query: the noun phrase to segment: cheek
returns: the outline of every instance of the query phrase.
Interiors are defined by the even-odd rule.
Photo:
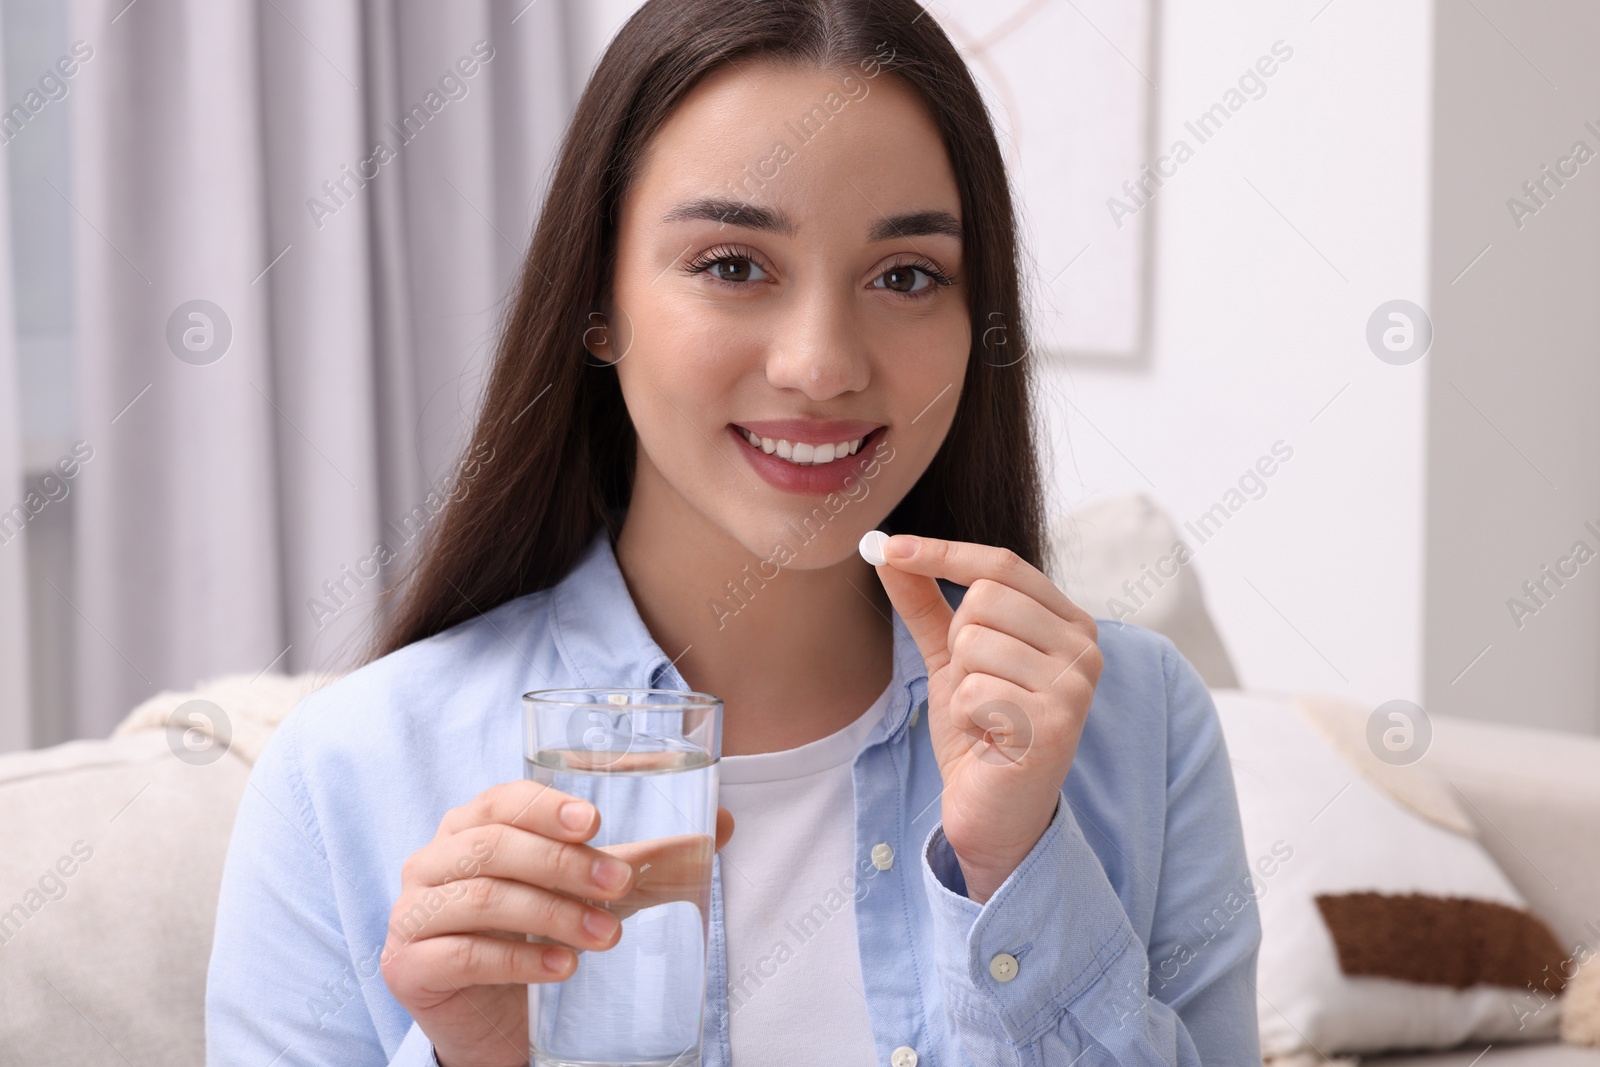
[[[863,317],[863,325],[877,333],[877,348],[897,353],[900,362],[915,361],[928,370],[949,371],[953,366],[964,365],[973,338],[973,324],[961,290],[940,292],[928,305],[897,306],[886,297],[869,304],[867,313]]]
[[[635,344],[627,362],[636,364],[631,367],[618,366],[618,372],[632,375],[647,392],[652,385],[681,406],[705,407],[719,398],[725,398],[750,361],[758,358],[737,332],[728,330],[726,323],[712,322],[709,316],[697,315],[692,307],[670,306],[663,302],[659,306],[630,312],[637,326]]]
[[[883,384],[888,387],[903,428],[921,430],[924,421],[948,422],[954,411],[953,402],[962,388],[971,348],[971,326],[964,309],[948,308],[923,318],[903,320],[880,340],[878,348],[883,357],[879,363]],[[907,425],[912,418],[917,418],[914,428]]]
[[[635,302],[628,312],[636,330],[627,356],[615,366],[620,386],[642,444],[654,459],[665,460],[670,453],[690,451],[720,443],[718,435],[730,413],[736,388],[742,373],[741,357],[724,333],[713,329],[692,313],[647,301]]]
[[[898,431],[893,467],[898,467],[897,480],[904,479],[907,488],[919,478],[943,442],[952,423],[963,390],[971,344],[971,326],[964,309],[954,309],[900,326],[883,351],[878,379],[891,401],[892,420]]]
[[[618,292],[618,300],[635,329],[634,349],[640,362],[649,364],[648,375],[666,392],[677,397],[666,387],[674,382],[691,389],[697,381],[714,388],[726,374],[728,366],[738,360],[756,334],[752,326],[731,320],[670,272],[657,280],[639,280]]]

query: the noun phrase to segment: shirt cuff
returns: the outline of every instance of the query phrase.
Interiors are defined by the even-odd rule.
[[[1070,806],[1063,795],[1049,825],[1024,859],[982,906],[968,898],[958,862],[939,822],[931,829],[922,849],[923,879],[935,926],[935,963],[951,1012],[1020,1044],[1031,1042],[1044,1030],[1056,1026],[1062,1011],[1100,978],[1115,958],[1138,940],[1101,863],[1083,835]]]
[[[411,1027],[390,1061],[390,1067],[441,1067],[430,1039],[417,1023],[413,1020]]]

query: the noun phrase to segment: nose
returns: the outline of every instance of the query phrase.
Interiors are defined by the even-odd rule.
[[[790,313],[778,320],[765,363],[768,380],[775,388],[799,390],[812,400],[823,401],[841,394],[865,389],[870,377],[870,367],[861,325],[857,320],[849,294],[817,287],[815,291],[792,303]]]

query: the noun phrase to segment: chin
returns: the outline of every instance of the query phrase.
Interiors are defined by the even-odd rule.
[[[860,536],[881,521],[875,510],[867,512],[863,503],[840,497],[845,505],[835,513],[821,500],[812,501],[809,506],[780,507],[762,516],[759,522],[748,512],[733,518],[732,525],[724,527],[730,537],[759,559],[770,560],[779,569],[820,570],[832,567],[856,554]]]

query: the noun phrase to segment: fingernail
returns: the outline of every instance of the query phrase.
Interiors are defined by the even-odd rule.
[[[581,801],[568,801],[558,810],[558,817],[561,823],[567,828],[575,831],[584,829],[591,823],[593,810],[591,805]]]
[[[911,535],[898,535],[887,541],[884,547],[884,551],[887,556],[898,559],[909,559],[914,555],[920,546],[920,539]]]
[[[617,918],[609,912],[592,910],[586,913],[583,919],[582,924],[585,930],[598,940],[606,940],[611,936],[618,924]]]
[[[569,953],[564,949],[552,947],[545,949],[542,955],[544,964],[547,970],[558,973],[566,968]]]
[[[596,860],[593,869],[592,875],[596,883],[607,888],[618,888],[628,879],[631,869],[627,863],[614,858],[602,858]]]

